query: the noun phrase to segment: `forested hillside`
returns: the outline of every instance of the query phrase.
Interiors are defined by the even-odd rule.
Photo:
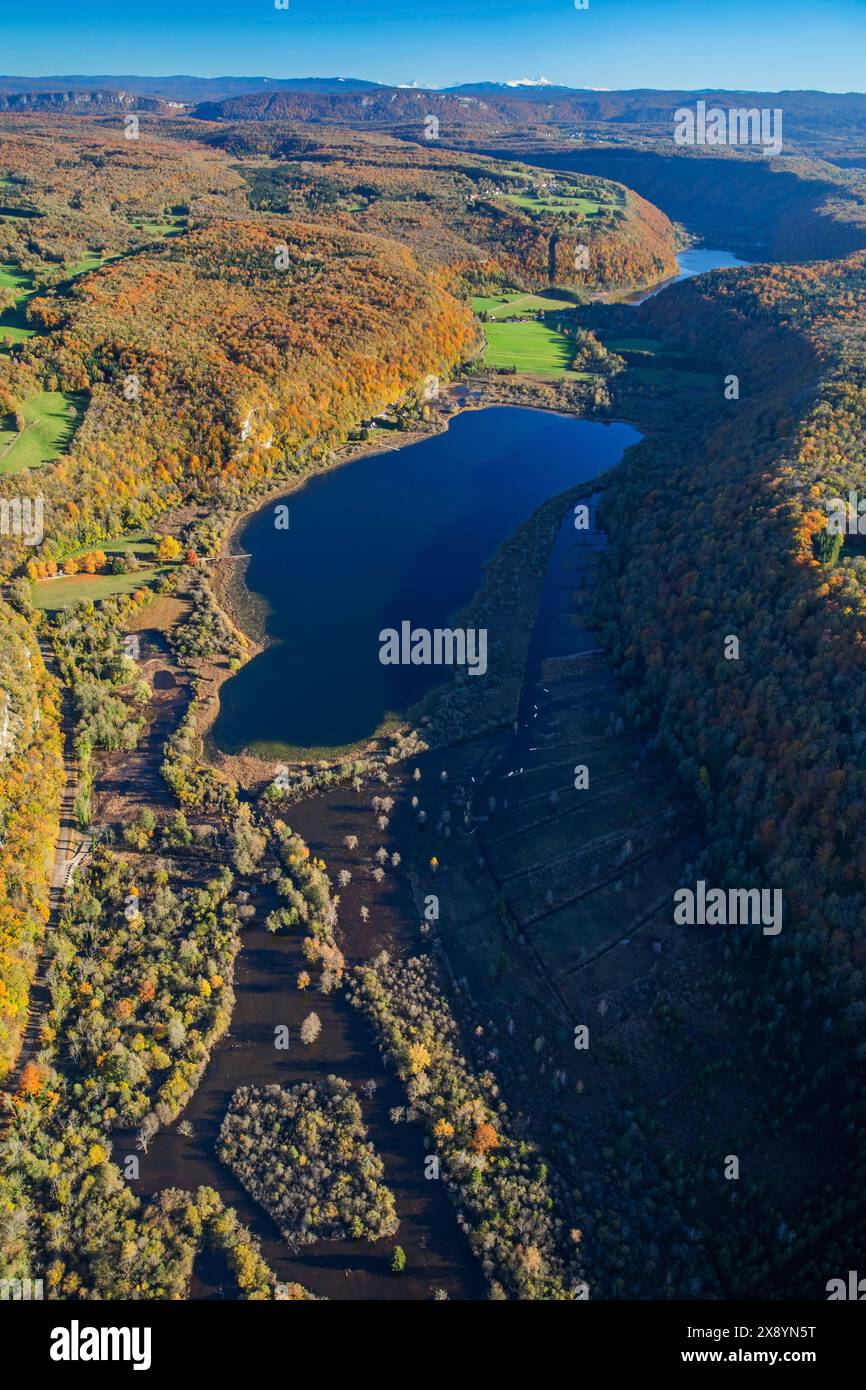
[[[697,346],[710,332],[728,372],[738,375],[742,398],[729,401],[723,414],[642,444],[613,482],[602,507],[609,534],[608,583],[598,589],[597,611],[604,639],[628,685],[627,706],[636,727],[658,741],[706,821],[706,849],[695,872],[714,883],[780,885],[785,895],[785,929],[773,944],[737,941],[726,947],[719,999],[745,1012],[761,1065],[770,1069],[790,1121],[838,1150],[838,1171],[827,1194],[804,1210],[799,1249],[808,1252],[824,1241],[855,1239],[861,1217],[840,1195],[862,1183],[866,1160],[863,1144],[863,1047],[866,873],[861,832],[866,798],[864,663],[866,659],[866,566],[856,534],[826,545],[832,498],[864,495],[866,424],[866,256],[846,260],[802,268],[764,267],[688,283],[644,307],[643,328]],[[738,660],[724,659],[729,636],[739,638]]]
[[[243,187],[241,179],[219,157],[203,147],[161,138],[126,139],[122,113],[100,123],[58,116],[57,120],[5,116],[0,119],[0,185],[4,212],[0,220],[0,263],[11,262],[37,275],[39,285],[58,283],[85,263],[98,264],[100,257],[140,248],[158,239],[167,213],[206,215],[244,205],[231,196]]]
[[[247,494],[269,477],[287,474],[324,455],[361,418],[402,396],[427,372],[445,371],[469,349],[475,333],[470,311],[418,272],[407,250],[379,240],[282,219],[279,228],[235,222],[200,228],[83,277],[68,295],[39,295],[30,304],[30,322],[50,331],[30,339],[13,366],[0,364],[0,381],[16,402],[39,389],[91,392],[90,406],[68,455],[39,477],[50,519],[43,553],[51,556],[137,525],[191,496]]]
[[[866,257],[859,255],[844,262],[804,268],[759,268],[712,281],[687,284],[645,308],[651,327],[697,343],[710,325],[724,361],[742,382],[742,399],[731,403],[727,418],[701,431],[699,456],[688,449],[671,465],[648,443],[628,484],[612,488],[609,513],[622,573],[611,601],[624,624],[619,650],[640,685],[644,724],[663,708],[662,728],[692,764],[714,817],[715,871],[761,862],[770,876],[800,887],[792,896],[798,916],[828,932],[845,927],[835,946],[857,957],[863,870],[854,826],[862,815],[866,775],[856,733],[862,701],[866,564],[845,538],[837,561],[822,561],[814,543],[827,528],[830,499],[863,489]],[[722,627],[742,638],[739,664],[721,661]]]
[[[62,776],[57,692],[47,677],[35,636],[24,621],[4,603],[0,603],[0,1085],[16,1057],[27,1020],[28,994],[42,945],[49,908],[48,884],[58,821],[58,802]]]
[[[673,269],[673,229],[662,215],[631,193],[596,179],[559,180],[557,203],[549,208],[526,170],[406,147],[379,136],[367,144],[354,136],[313,141],[294,132],[258,143],[221,127],[210,150],[197,141],[159,138],[153,125],[134,143],[102,126],[64,124],[50,143],[40,123],[16,123],[0,167],[12,200],[9,217],[0,224],[0,259],[31,284],[14,307],[18,328],[0,362],[0,407],[17,420],[38,392],[76,394],[90,404],[69,448],[39,479],[49,520],[41,558],[55,559],[218,487],[222,497],[251,492],[266,480],[311,466],[362,420],[472,353],[478,332],[462,294],[463,279],[507,278],[531,285],[568,280],[582,287],[650,282]],[[9,543],[0,558],[6,572],[25,558],[25,547]],[[574,268],[579,245],[588,248],[588,271]]]
[[[665,215],[629,189],[594,176],[548,176],[524,165],[440,150],[435,141],[415,146],[384,135],[274,124],[217,126],[204,130],[188,122],[183,129],[250,162],[233,165],[250,182],[250,206],[265,211],[292,213],[384,234],[410,245],[422,264],[446,264],[453,270],[496,273],[535,287],[554,283],[589,292],[652,282],[674,272],[674,229]],[[575,250],[586,244],[589,262],[583,269],[575,265]]]

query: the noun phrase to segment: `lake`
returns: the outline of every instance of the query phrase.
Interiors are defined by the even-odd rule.
[[[402,713],[452,668],[381,664],[379,632],[408,620],[414,628],[446,628],[481,586],[484,566],[504,541],[547,499],[614,466],[640,435],[629,424],[593,422],[528,408],[496,406],[456,415],[445,432],[409,446],[367,456],[312,478],[284,500],[289,509],[289,529],[276,529],[274,502],[259,510],[239,536],[240,547],[251,554],[245,583],[267,606],[266,632],[272,644],[222,687],[220,711],[212,733],[217,746],[230,753],[246,749],[277,759],[287,750],[343,747],[371,736],[389,714]]]

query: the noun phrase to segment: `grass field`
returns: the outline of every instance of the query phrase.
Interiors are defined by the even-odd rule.
[[[0,429],[0,474],[16,474],[41,467],[61,454],[68,445],[84,413],[87,401],[86,393],[41,392],[24,402],[22,409],[27,424],[20,434],[10,423],[11,417],[4,417],[6,427]]]
[[[32,592],[32,603],[35,608],[51,611],[73,606],[82,601],[96,602],[111,595],[131,593],[138,589],[149,587],[158,576],[169,572],[170,566],[144,566],[134,574],[60,577],[35,583]]]
[[[624,354],[630,375],[637,381],[647,385],[657,386],[669,383],[680,389],[706,391],[715,389],[719,383],[719,377],[705,368],[712,363],[665,345],[662,340],[654,338],[604,338],[604,346],[612,351]],[[629,354],[643,354],[638,357]]]
[[[173,219],[162,222],[145,221],[139,220],[134,223],[135,227],[150,237],[161,239],[178,235],[186,229],[186,221],[182,219]]]
[[[488,323],[484,325],[487,348],[485,354],[485,365],[492,368],[514,366],[518,372],[546,376],[561,376],[586,377],[586,374],[571,372],[574,349],[573,344],[556,330],[539,321],[532,321],[525,323]]]
[[[35,330],[27,326],[24,314],[24,309],[27,301],[34,289],[32,276],[23,272],[15,265],[0,265],[0,290],[11,290],[16,296],[16,303],[0,315],[0,343],[7,338],[14,343],[33,336]]]
[[[96,253],[91,253],[84,257],[73,265],[70,269],[66,278],[70,280],[74,279],[84,274],[97,269],[104,263],[104,258]]]
[[[25,325],[22,309],[12,309],[0,318],[0,345],[6,340],[16,343],[23,341],[33,336],[37,331]]]
[[[603,204],[594,202],[586,197],[539,197],[533,193],[505,193],[502,198],[507,203],[513,203],[515,207],[523,207],[524,213],[573,213],[581,218],[590,217],[599,211]]]
[[[584,219],[598,213],[604,205],[594,200],[581,197],[563,197],[555,195],[541,197],[537,195],[523,192],[503,194],[503,200],[532,213],[543,214],[551,214],[572,213]]]
[[[477,314],[486,313],[491,319],[500,319],[523,313],[568,312],[576,307],[573,301],[558,298],[552,295],[525,293],[517,291],[508,291],[500,295],[472,297],[472,310]]]
[[[607,208],[612,209],[623,206],[623,199],[618,199],[613,203],[600,203],[593,197],[569,196],[556,192],[539,194],[525,189],[512,193],[503,193],[503,199],[507,203],[512,203],[514,207],[521,207],[527,213],[569,213],[581,218],[594,217]]]
[[[22,271],[16,265],[0,265],[0,288],[7,288],[24,293],[29,292],[32,287],[32,276]]]

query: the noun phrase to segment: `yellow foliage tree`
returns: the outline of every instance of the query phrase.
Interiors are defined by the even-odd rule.
[[[156,549],[156,555],[157,559],[160,563],[164,563],[177,561],[180,557],[183,549],[177,539],[171,536],[165,536],[160,539]]]

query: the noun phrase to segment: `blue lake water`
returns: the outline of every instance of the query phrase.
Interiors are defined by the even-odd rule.
[[[257,512],[240,535],[240,546],[251,554],[246,585],[269,605],[266,630],[273,643],[224,685],[213,735],[218,747],[233,753],[245,748],[279,759],[280,748],[335,748],[371,736],[389,712],[402,713],[436,681],[451,674],[447,667],[381,665],[379,632],[407,620],[419,628],[446,627],[480,587],[484,567],[505,539],[545,500],[612,467],[640,436],[629,424],[591,422],[532,409],[496,406],[455,415],[446,432],[406,447],[364,457],[312,479],[284,499],[290,514],[289,530],[276,530],[274,503]]]

